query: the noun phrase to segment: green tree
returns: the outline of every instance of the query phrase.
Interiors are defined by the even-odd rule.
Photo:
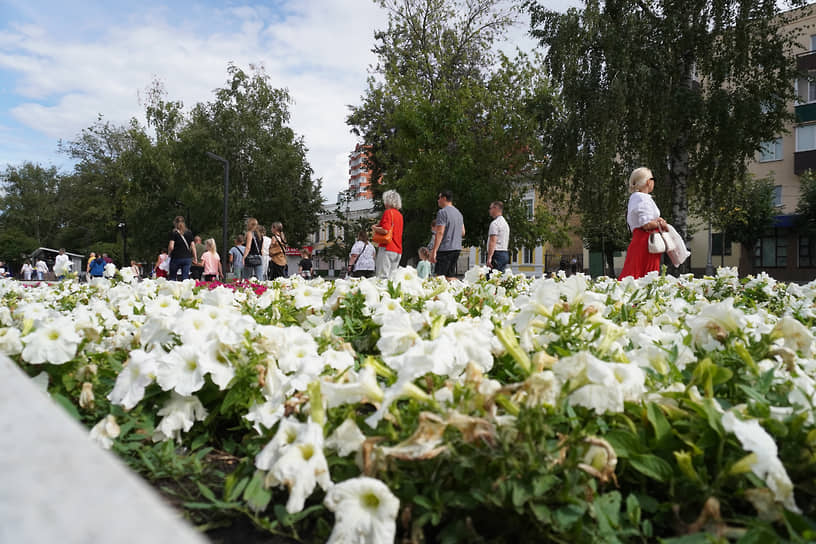
[[[180,167],[175,172],[177,181],[184,189],[181,198],[194,204],[201,221],[200,229],[211,232],[219,230],[223,192],[221,164],[206,157],[205,152],[210,151],[228,159],[230,163],[230,227],[235,233],[243,229],[243,218],[255,216],[261,224],[268,225],[275,221],[282,221],[290,245],[300,245],[316,228],[318,214],[322,211],[321,181],[312,178],[313,172],[306,158],[307,149],[303,140],[288,126],[291,98],[286,90],[273,88],[262,67],[252,67],[253,72],[248,73],[231,64],[228,68],[229,78],[225,87],[215,90],[215,101],[197,104],[193,109],[188,123],[179,130],[175,156]]]
[[[489,218],[487,211],[490,201],[503,199],[513,235],[511,242],[517,246],[535,246],[544,239],[555,239],[559,224],[548,209],[541,206],[534,221],[528,221],[521,199],[529,184],[541,149],[535,131],[537,111],[528,105],[541,102],[550,93],[546,82],[523,55],[513,60],[493,54],[493,47],[513,21],[512,13],[502,10],[498,0],[462,2],[451,0],[379,0],[380,5],[389,10],[388,30],[376,32],[377,78],[371,77],[361,105],[352,107],[347,123],[372,150],[367,163],[374,179],[383,179],[382,185],[374,190],[395,189],[402,195],[405,226],[403,255],[409,259],[428,239],[428,226],[437,211],[436,196],[445,187],[454,192],[454,204],[462,211],[467,229],[466,244],[483,245]]]
[[[781,13],[776,0],[696,0],[685,2],[646,0],[585,1],[585,7],[559,14],[532,0],[524,2],[531,15],[531,32],[547,50],[545,68],[561,94],[561,107],[555,110],[554,132],[546,135],[551,154],[543,185],[563,183],[583,210],[583,217],[596,217],[624,191],[626,175],[634,166],[647,165],[656,173],[656,198],[681,234],[685,237],[690,198],[715,202],[741,182],[748,162],[763,142],[779,136],[790,116],[786,106],[793,97],[792,81],[797,73],[791,53],[795,35],[783,28],[797,14]],[[798,7],[805,2],[796,0],[787,3]]]
[[[17,261],[22,253],[28,253],[40,246],[54,247],[59,245],[57,234],[62,222],[59,207],[58,189],[60,182],[60,176],[55,166],[46,168],[29,162],[25,162],[18,167],[8,165],[0,177],[0,228],[6,241],[2,246],[6,249],[0,250],[0,259]]]
[[[816,176],[813,171],[809,170],[800,177],[800,195],[796,211],[799,227],[810,236],[816,236]]]
[[[777,215],[781,212],[780,208],[774,205],[774,186],[773,177],[757,178],[747,173],[741,180],[733,186],[731,192],[719,201],[719,205],[712,215],[712,228],[723,233],[723,237],[738,242],[742,245],[741,259],[739,264],[740,270],[743,274],[751,272],[753,267],[752,258],[755,245],[774,225]]]

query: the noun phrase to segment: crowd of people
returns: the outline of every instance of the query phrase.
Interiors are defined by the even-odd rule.
[[[287,243],[281,222],[271,223],[269,232],[252,217],[246,219],[244,233],[237,236],[227,254],[229,269],[224,271],[214,238],[208,238],[204,242],[187,228],[184,217],[177,216],[168,237],[168,249],[162,249],[153,267],[154,276],[182,280],[190,278],[207,281],[227,279],[226,272],[230,272],[232,278],[270,280],[288,276]],[[387,278],[399,265],[402,258],[404,222],[401,197],[396,190],[386,190],[383,195],[384,213],[370,231],[360,230],[350,250],[348,272],[350,276],[360,278],[378,277]],[[670,227],[651,196],[655,182],[652,170],[642,167],[634,170],[629,177],[630,195],[626,219],[632,235],[620,277],[641,277],[660,268],[662,254],[649,247],[649,236],[667,231]],[[453,193],[446,189],[437,194],[438,210],[431,224],[430,242],[418,250],[417,273],[421,279],[433,274],[450,279],[457,277],[457,265],[466,231],[462,214],[453,203]],[[509,243],[510,227],[503,215],[504,204],[500,201],[490,202],[488,212],[491,218],[486,241],[486,264],[490,270],[504,271],[510,264]],[[24,280],[44,280],[49,273],[49,267],[41,257],[34,263],[27,259],[19,270]],[[107,254],[91,252],[84,271],[88,278],[104,277],[106,265],[112,261]],[[62,247],[54,260],[53,272],[57,279],[62,279],[72,272],[72,262]],[[310,248],[302,248],[297,273],[307,279],[314,276]],[[138,263],[132,260],[130,265],[137,277],[141,277],[143,273]],[[6,275],[8,271],[0,261],[0,274]]]
[[[401,197],[395,190],[388,190],[383,195],[384,212],[379,221],[372,229],[372,239],[365,230],[359,231],[355,242],[350,251],[348,271],[352,277],[373,277],[386,278],[398,267],[402,257],[404,228]],[[439,208],[431,225],[431,238],[427,245],[420,248],[418,254],[417,272],[420,278],[427,278],[431,273],[451,279],[457,276],[457,263],[462,250],[462,242],[466,232],[462,213],[453,205],[453,193],[447,189],[438,193],[437,203]],[[492,270],[504,271],[509,264],[509,242],[510,228],[503,216],[503,202],[493,201],[488,211],[492,219],[488,232],[487,245],[487,266]]]

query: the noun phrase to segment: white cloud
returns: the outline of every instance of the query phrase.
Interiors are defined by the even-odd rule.
[[[82,29],[53,29],[55,16],[44,9],[16,8],[27,20],[11,21],[0,32],[0,69],[17,75],[16,82],[3,84],[7,91],[16,93],[16,102],[7,113],[24,126],[55,139],[71,140],[101,114],[112,123],[125,123],[130,117],[144,117],[137,96],[157,77],[163,82],[171,99],[182,101],[188,109],[198,102],[212,99],[212,91],[227,82],[226,66],[230,61],[245,69],[249,64],[262,64],[275,87],[287,87],[294,100],[291,123],[295,132],[304,136],[315,177],[323,178],[323,195],[330,203],[348,181],[347,158],[357,142],[345,122],[349,105],[358,103],[366,88],[367,68],[376,60],[371,50],[374,44],[373,32],[387,26],[387,13],[370,0],[301,1],[287,0],[275,7],[243,5],[216,10],[194,4],[169,8],[148,3],[114,12],[76,6],[70,14],[70,21],[84,20]],[[519,29],[514,39],[522,40]]]

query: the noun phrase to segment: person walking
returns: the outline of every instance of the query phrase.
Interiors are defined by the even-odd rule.
[[[495,201],[490,204],[489,211],[490,215],[493,219],[488,229],[487,252],[486,260],[488,268],[502,272],[506,269],[510,259],[509,252],[509,239],[510,229],[508,224],[503,215],[503,203],[500,201]]]
[[[263,270],[264,275],[263,280],[269,279],[269,272],[270,250],[272,239],[271,237],[267,235],[265,227],[261,225],[258,226],[258,231],[262,238],[261,251]]]
[[[305,279],[312,279],[312,272],[313,264],[311,260],[311,254],[309,248],[302,248],[300,252],[301,258],[298,264],[298,271],[299,275]]]
[[[21,269],[22,274],[24,280],[29,281],[32,279],[32,275],[35,270],[31,264],[30,260],[25,260],[25,261]]]
[[[269,279],[273,280],[280,277],[288,277],[288,262],[285,250],[286,242],[286,238],[283,232],[281,222],[274,222],[271,227],[270,263],[269,268]]]
[[[399,210],[402,208],[401,197],[396,190],[388,190],[383,195],[383,203],[386,209],[379,223],[371,229],[375,234],[386,236],[390,234],[390,240],[378,243],[376,261],[376,277],[381,278],[387,278],[399,265],[402,252],[403,217]]]
[[[37,278],[40,282],[44,280],[48,274],[49,270],[48,266],[41,256],[39,257],[35,265],[36,270],[37,274]]]
[[[204,266],[202,261],[206,248],[202,241],[200,235],[195,235],[193,241],[193,245],[195,248],[195,255],[197,256],[197,260],[192,262],[190,269],[190,278],[200,281],[204,272]]]
[[[178,215],[174,220],[174,229],[170,232],[168,247],[168,253],[170,257],[170,261],[168,274],[170,280],[177,280],[178,273],[181,272],[181,280],[185,280],[189,278],[190,270],[192,263],[197,260],[197,257],[193,234],[186,227],[184,217]]]
[[[167,278],[169,269],[169,256],[166,249],[162,249],[158,257],[154,267],[155,278]],[[90,261],[89,263],[89,269],[90,267]]]
[[[210,282],[218,279],[220,280],[223,276],[221,262],[219,254],[217,252],[215,240],[212,238],[208,238],[205,243],[205,251],[201,259],[203,266],[203,280]]]
[[[465,234],[465,230],[462,213],[452,204],[453,195],[450,190],[443,190],[438,195],[437,201],[439,208],[436,219],[436,228],[434,246],[431,252],[430,262],[435,264],[435,275],[444,276],[449,280],[455,278],[457,271],[457,261],[462,249],[462,239]]]
[[[102,278],[104,274],[104,269],[107,264],[101,254],[97,254],[96,258],[90,263],[89,268],[89,274],[91,278]]]
[[[232,272],[232,277],[238,280],[242,279],[243,273],[243,256],[245,248],[243,235],[238,234],[234,241],[234,246],[229,251],[229,261]]]
[[[623,267],[619,279],[629,276],[640,278],[652,271],[656,271],[660,269],[662,254],[648,252],[648,242],[651,232],[657,230],[666,231],[668,224],[660,215],[660,211],[650,194],[654,189],[654,177],[652,171],[645,167],[639,167],[632,172],[629,179],[630,196],[627,211],[627,223],[632,234],[632,239],[628,247]]]
[[[261,252],[262,242],[262,238],[258,230],[258,222],[253,216],[246,220],[245,246],[243,256],[243,264],[244,262],[243,275],[244,279],[248,279],[255,278],[260,281],[264,276]]]
[[[65,253],[65,248],[60,248],[58,254],[55,259],[54,270],[56,276],[58,280],[63,280],[70,271],[71,267],[70,257]]]
[[[374,276],[376,265],[375,261],[376,253],[375,247],[369,242],[368,233],[364,230],[360,230],[357,235],[357,239],[351,249],[350,254],[348,269],[352,277],[358,278],[362,277],[369,278]]]

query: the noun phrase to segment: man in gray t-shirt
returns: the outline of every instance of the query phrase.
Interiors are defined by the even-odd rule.
[[[436,229],[433,250],[432,248],[430,261],[435,264],[435,274],[444,276],[450,279],[456,277],[456,264],[462,248],[462,239],[465,234],[465,229],[462,215],[452,203],[452,191],[446,190],[440,192],[438,196],[438,205],[440,209],[437,214],[436,221]]]

